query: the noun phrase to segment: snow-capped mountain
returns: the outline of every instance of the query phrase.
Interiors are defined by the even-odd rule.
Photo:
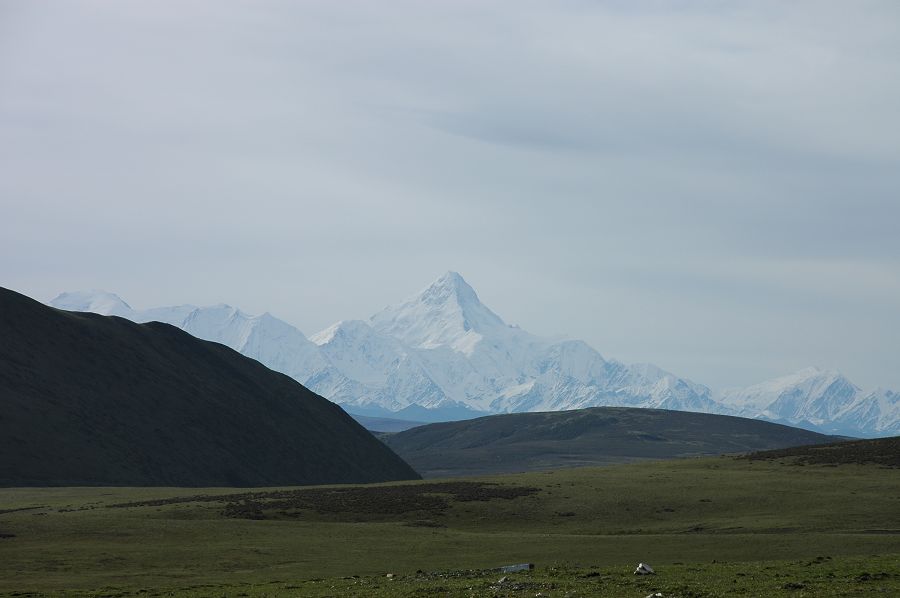
[[[360,414],[405,416],[422,420],[456,419],[490,413],[560,410],[607,405],[659,408],[757,417],[821,430],[867,435],[900,434],[900,394],[885,390],[864,392],[839,374],[813,368],[744,389],[713,393],[709,388],[647,364],[628,365],[605,358],[582,340],[546,340],[506,323],[480,301],[477,294],[458,273],[448,272],[416,295],[371,317],[368,321],[341,321],[308,338],[293,326],[270,315],[251,316],[227,305],[200,307],[191,305],[135,310],[116,295],[100,291],[64,293],[49,303],[56,308],[121,316],[139,322],[155,320],[171,323],[198,337],[222,343],[296,379],[318,393]]]
[[[448,272],[421,292],[398,306],[387,308],[370,319],[373,329],[414,349],[435,382],[451,400],[482,411],[501,412],[555,410],[604,405],[662,406],[676,398],[686,407],[698,411],[709,411],[709,389],[658,369],[639,366],[632,368],[606,359],[581,340],[547,341],[507,323],[480,302],[476,293],[458,273]]]
[[[865,435],[900,435],[900,393],[885,389],[879,388],[858,396],[856,400],[844,410],[840,414],[836,421],[842,428],[850,433],[857,433]]]
[[[883,434],[900,433],[900,395],[891,391],[882,389],[865,392],[838,372],[809,367],[788,375],[742,389],[724,391],[717,399],[740,416],[755,417],[842,434]]]
[[[112,315],[133,319],[134,310],[117,295],[100,290],[67,292],[59,295],[51,301],[50,305],[59,309],[71,311],[91,312],[106,315]]]
[[[448,406],[448,396],[434,382],[416,353],[394,339],[378,332],[364,321],[341,321],[311,337],[330,366],[329,373],[313,372],[305,383],[318,393],[346,406],[377,411],[396,412],[412,405],[418,405],[430,409]]]

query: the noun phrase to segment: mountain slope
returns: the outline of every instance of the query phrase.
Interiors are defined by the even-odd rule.
[[[411,479],[418,477],[406,464],[336,406],[306,389],[296,382],[220,344],[202,341],[166,323],[139,324],[121,318],[59,311],[4,288],[0,293],[0,485],[96,485],[249,486],[365,482]]]
[[[600,407],[572,411],[511,414],[490,416],[466,421],[429,424],[383,437],[384,441],[426,478],[493,474],[682,457],[765,450],[808,444],[821,444],[834,441],[834,437],[772,423],[736,417],[662,410],[613,407]]]

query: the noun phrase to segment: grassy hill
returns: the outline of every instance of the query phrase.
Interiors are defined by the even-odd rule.
[[[141,325],[119,318],[55,310],[12,291],[0,289],[0,486],[98,485],[245,486],[385,481],[419,478],[408,466],[341,409],[290,379],[220,344],[199,340],[172,326],[156,323]]]
[[[0,488],[0,592],[169,595],[450,596],[606,596],[642,598],[657,591],[667,596],[797,596],[900,595],[900,528],[896,517],[900,503],[900,479],[895,470],[868,462],[814,465],[789,459],[757,461],[731,457],[715,457],[464,479],[354,486],[252,489],[102,488]],[[533,572],[506,574],[491,569],[512,563],[535,563]],[[630,574],[638,561],[649,562],[659,574],[649,580]]]
[[[425,425],[381,438],[425,478],[505,473],[683,457],[744,452],[832,442],[834,437],[763,421],[727,416],[660,410],[612,407],[600,407],[572,411],[499,415],[469,420]]]

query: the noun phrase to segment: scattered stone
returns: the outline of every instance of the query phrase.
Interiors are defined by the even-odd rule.
[[[386,573],[386,578],[390,579],[394,578],[394,574],[392,573],[388,573],[387,575]]]
[[[534,569],[534,564],[530,563],[523,563],[521,564],[517,564],[505,566],[499,568],[500,572],[505,573],[510,573],[530,570]]]
[[[507,576],[503,576],[498,580],[497,584],[501,584],[505,583],[508,579],[508,577]]]

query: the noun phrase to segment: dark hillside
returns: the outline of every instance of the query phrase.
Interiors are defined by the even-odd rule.
[[[639,408],[600,407],[570,411],[497,415],[470,420],[426,425],[383,437],[384,441],[425,477],[458,476],[503,473],[694,456],[745,452],[831,442],[833,437],[769,422],[728,416]]]
[[[893,468],[900,468],[900,437],[883,438],[852,441],[813,446],[800,446],[776,450],[758,452],[747,455],[743,458],[751,460],[777,460],[790,459],[799,464],[825,465],[860,464],[875,464]]]
[[[292,380],[220,344],[200,340],[174,327],[156,322],[140,325],[121,318],[55,310],[14,292],[0,288],[0,485],[256,486],[375,482],[418,478],[411,468],[338,407]]]

